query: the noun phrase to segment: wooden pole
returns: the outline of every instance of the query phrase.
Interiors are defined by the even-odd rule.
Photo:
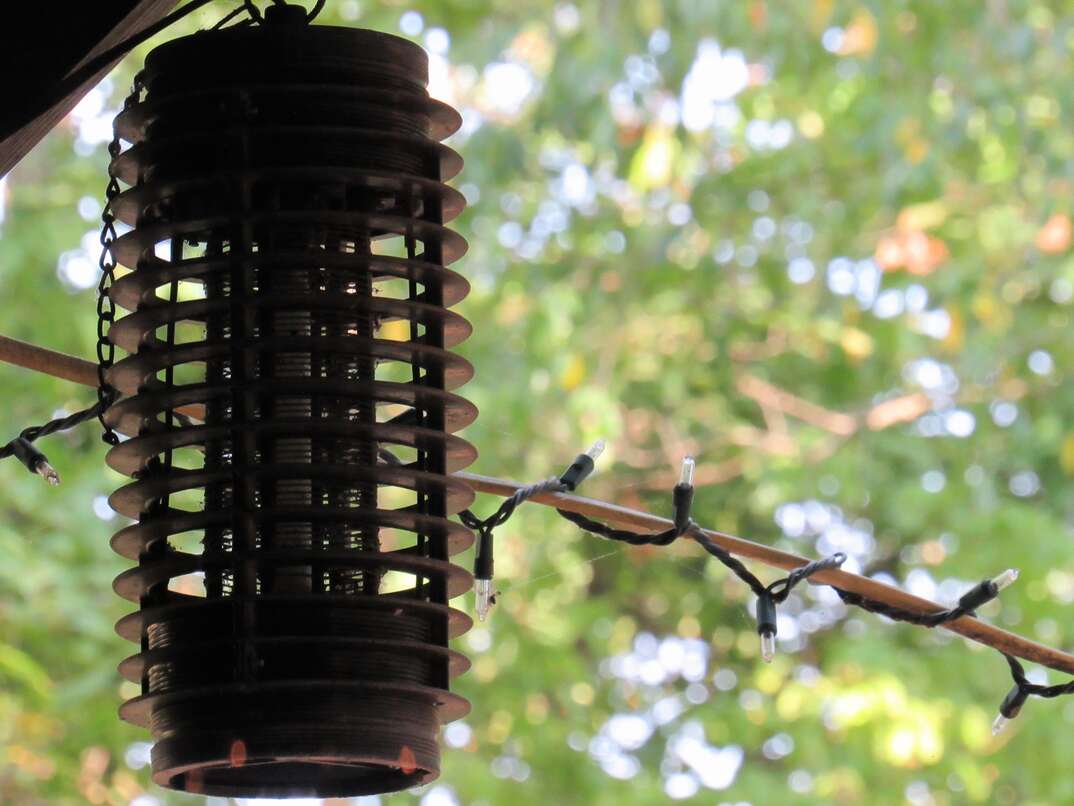
[[[96,387],[98,382],[97,365],[79,358],[0,335],[0,361],[87,386]]]
[[[65,380],[94,388],[98,385],[97,365],[93,363],[70,355],[4,336],[0,334],[0,361]],[[196,419],[204,419],[204,407],[196,404],[178,407],[177,412]]]
[[[941,626],[949,631],[1014,656],[1074,675],[1074,656],[1030,640],[971,617],[965,617]],[[97,369],[93,363],[31,344],[0,336],[0,361],[93,387],[97,386]],[[661,531],[672,525],[670,520],[647,513],[596,500],[568,494],[547,493],[532,497],[532,502],[574,512],[629,528],[648,531]],[[810,579],[896,607],[915,612],[930,613],[946,609],[938,604],[869,578],[835,569],[818,573]],[[731,535],[704,529],[707,536],[731,553],[782,570],[789,570],[807,563],[807,558]],[[505,497],[510,496],[523,485],[515,482],[463,472],[458,472],[455,477],[467,482],[475,491]],[[189,416],[200,420],[203,412],[202,406],[191,405],[182,410]]]

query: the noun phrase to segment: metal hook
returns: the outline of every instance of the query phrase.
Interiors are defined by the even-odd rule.
[[[253,21],[261,25],[265,21],[261,11],[253,2],[253,0],[243,0],[243,7],[248,13]],[[326,4],[326,0],[317,0],[306,15],[306,23],[312,22],[320,13]],[[272,0],[273,5],[280,7],[285,7],[290,4],[285,0]]]

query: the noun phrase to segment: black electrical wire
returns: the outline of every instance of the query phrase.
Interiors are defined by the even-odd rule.
[[[1008,654],[1003,653],[1011,672],[1012,677],[1018,689],[1028,695],[1044,698],[1053,698],[1064,695],[1074,694],[1074,679],[1063,684],[1051,685],[1043,685],[1031,683],[1026,676],[1024,668],[1018,659]]]
[[[634,545],[651,545],[666,546],[683,534],[692,538],[708,553],[717,559],[749,586],[752,592],[758,596],[769,595],[777,604],[785,601],[792,589],[802,581],[819,572],[837,567],[846,561],[846,555],[841,553],[808,563],[793,570],[785,577],[766,586],[740,561],[706,535],[696,523],[691,522],[686,532],[680,532],[674,527],[655,533],[639,533],[612,527],[577,513],[556,509],[557,513],[583,530],[601,537]]]
[[[462,510],[458,515],[464,525],[476,531],[490,531],[504,524],[512,516],[519,505],[536,495],[550,492],[554,493],[567,492],[568,488],[559,478],[551,477],[547,479],[518,489],[509,497],[505,499],[493,514],[484,519],[480,519],[469,509]]]
[[[708,537],[688,515],[693,496],[693,484],[679,483],[673,490],[675,516],[673,526],[660,532],[642,533],[612,527],[581,514],[556,508],[559,515],[585,531],[604,538],[637,546],[644,545],[666,546],[685,535],[690,537],[739,577],[767,607],[784,602],[794,587],[815,573],[837,567],[847,560],[845,554],[840,553],[796,568],[785,577],[766,586],[740,561]],[[503,502],[493,514],[483,520],[468,509],[458,513],[462,523],[477,532],[478,547],[475,559],[475,578],[486,582],[492,579],[492,542],[494,530],[506,523],[521,503],[540,493],[572,491],[593,469],[593,457],[582,453],[560,478],[555,477],[520,488]]]
[[[1017,688],[1033,696],[1041,696],[1048,700],[1064,694],[1074,694],[1074,679],[1055,686],[1042,686],[1034,682],[1030,682],[1026,675],[1026,671],[1019,660],[1012,655],[1004,652],[1002,656],[1006,659],[1007,665],[1011,667],[1011,675]]]
[[[57,432],[67,430],[89,420],[95,419],[100,412],[101,404],[97,403],[90,407],[60,418],[53,419],[42,425],[29,427],[23,430],[16,439],[24,439],[30,442]],[[12,441],[0,448],[0,459],[6,458],[13,455]]]
[[[684,463],[683,480],[673,489],[674,525],[662,531],[646,533],[616,528],[581,514],[557,508],[559,515],[584,531],[608,539],[633,545],[669,545],[681,536],[690,537],[743,581],[757,598],[756,614],[762,657],[770,661],[774,653],[777,624],[776,606],[785,601],[796,586],[820,572],[837,568],[848,559],[842,552],[796,567],[786,576],[766,586],[741,562],[707,535],[689,515],[693,497],[692,475],[693,461]],[[582,453],[560,479],[553,478],[520,488],[487,518],[481,519],[468,509],[459,513],[463,524],[478,532],[478,548],[475,560],[479,617],[483,619],[489,605],[496,602],[491,588],[493,531],[509,519],[521,503],[542,492],[571,492],[593,469],[592,456]],[[962,595],[954,607],[933,613],[912,612],[831,585],[844,603],[899,621],[932,628],[974,614],[977,608],[993,599],[1018,576],[1013,568],[994,578],[981,581]],[[1015,684],[1002,703],[992,731],[997,733],[1018,714],[1029,696],[1051,698],[1074,693],[1074,679],[1064,684],[1048,686],[1034,684],[1029,681],[1020,661],[1004,652]],[[385,461],[399,461],[389,454]]]
[[[249,13],[250,7],[257,8],[244,3],[231,11],[213,25],[211,30],[218,30],[224,27],[230,21],[244,12]],[[252,24],[256,21],[252,14],[248,19],[236,24],[238,26]]]
[[[692,484],[678,484],[675,489],[675,525],[660,532],[644,533],[612,527],[581,514],[556,508],[559,515],[588,533],[632,545],[669,545],[681,536],[688,536],[740,578],[758,598],[757,617],[762,640],[774,641],[776,626],[776,605],[784,602],[795,587],[817,573],[839,567],[847,558],[840,552],[795,568],[786,576],[766,586],[739,560],[709,537],[688,515],[692,499]],[[508,521],[522,503],[539,494],[570,492],[593,471],[592,457],[582,453],[561,477],[553,477],[519,488],[488,517],[481,520],[469,508],[458,513],[462,523],[478,533],[478,551],[475,560],[475,577],[490,584],[492,575],[492,540],[494,530]],[[899,621],[932,628],[975,613],[976,608],[996,597],[1002,586],[997,579],[985,579],[965,593],[954,607],[934,613],[912,612],[831,585],[844,603]],[[59,484],[59,478],[43,454],[31,445],[35,440],[97,418],[107,406],[99,402],[89,408],[24,429],[15,439],[0,447],[0,459],[15,456],[32,472],[40,474],[54,484]],[[1015,685],[1003,700],[992,730],[997,733],[1018,714],[1029,697],[1053,698],[1074,693],[1074,680],[1051,686],[1031,683],[1018,659],[1004,652]],[[398,465],[403,462],[391,451],[382,448],[378,452],[379,459],[387,464]],[[175,412],[174,417],[185,426],[193,425],[190,418]],[[485,606],[495,602],[495,597],[486,592]]]
[[[993,724],[992,730],[993,734],[998,734],[1008,722],[1018,716],[1024,704],[1029,697],[1053,698],[1074,693],[1074,680],[1058,685],[1043,685],[1031,683],[1028,679],[1021,663],[1013,656],[1003,653],[1015,685],[1006,695],[999,708],[999,712]]]
[[[25,428],[18,436],[0,447],[0,460],[13,456],[17,457],[29,471],[43,475],[39,469],[41,463],[47,463],[47,457],[32,447],[32,443],[41,438],[61,431],[65,431],[84,423],[98,418],[110,406],[110,401],[96,403],[92,406],[69,415],[51,420],[44,424]],[[188,428],[196,424],[191,418],[177,411],[172,411],[172,417],[181,425]],[[52,483],[58,483],[58,476],[53,475],[57,480]],[[53,477],[45,476],[51,481]]]
[[[479,519],[469,508],[460,512],[459,517],[463,524],[476,532],[477,544],[474,561],[475,584],[478,595],[478,610],[479,618],[483,619],[489,604],[495,603],[495,596],[492,592],[491,584],[494,568],[493,543],[495,529],[505,523],[514,513],[520,504],[538,494],[549,492],[565,492],[571,489],[561,478],[551,477],[545,480],[520,488],[502,502],[495,512],[485,519]]]
[[[705,535],[703,531],[692,522],[684,533],[673,526],[660,532],[642,533],[616,528],[592,519],[582,514],[560,509],[555,509],[559,515],[585,531],[604,538],[637,546],[645,545],[666,546],[685,533],[693,539],[749,586],[755,595],[761,596],[766,590],[762,582],[740,561]]]
[[[34,441],[45,436],[72,428],[80,424],[97,418],[104,408],[103,403],[99,402],[92,406],[64,417],[54,419],[42,425],[25,428],[17,437],[0,447],[0,460],[15,455],[29,472],[40,475],[53,485],[59,484],[60,480],[59,476],[49,463],[47,457],[33,445]]]
[[[954,607],[933,613],[913,612],[834,587],[842,602],[894,620],[929,628],[933,628],[966,616],[974,616],[977,608],[994,598],[998,593],[998,587],[993,580],[983,580],[962,596]]]

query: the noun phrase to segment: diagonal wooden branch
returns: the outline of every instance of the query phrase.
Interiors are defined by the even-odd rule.
[[[1014,656],[1074,675],[1074,656],[1006,631],[975,618],[965,617],[942,626],[947,630]],[[90,362],[34,345],[0,336],[0,361],[90,386],[97,386],[96,366]],[[672,521],[651,514],[601,501],[567,494],[545,493],[531,498],[533,502],[582,514],[633,529],[660,531],[669,527]],[[927,613],[943,610],[941,605],[872,579],[838,570],[816,573],[814,580],[906,610]],[[778,569],[789,570],[807,563],[807,558],[731,535],[705,529],[710,538],[731,553]],[[523,485],[510,481],[463,472],[454,475],[467,482],[475,491],[505,497],[512,495]],[[191,406],[187,414],[200,418],[201,408]]]
[[[3,362],[94,388],[98,386],[98,373],[96,364],[61,352],[51,350],[26,342],[0,335],[0,362]],[[203,418],[204,411],[201,405],[186,405],[176,409],[179,413],[199,420]]]
[[[836,435],[847,436],[857,430],[858,425],[854,416],[839,412],[835,412],[803,399],[756,376],[749,374],[741,374],[736,381],[736,389],[744,395],[758,402],[762,409],[767,407],[794,417]]]

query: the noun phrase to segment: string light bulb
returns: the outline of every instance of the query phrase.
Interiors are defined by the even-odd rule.
[[[1017,685],[1012,688],[1003,701],[1000,707],[999,712],[992,724],[992,732],[994,736],[1000,734],[1020,712],[1029,694],[1021,686]]]
[[[695,466],[695,460],[690,456],[685,456],[682,460],[679,483],[673,488],[673,499],[674,521],[676,534],[681,535],[690,527],[691,521],[690,515],[694,493],[693,485]]]
[[[774,659],[776,652],[776,636],[774,632],[765,632],[760,635],[761,657],[767,663],[771,663]]]
[[[579,484],[591,475],[595,468],[595,461],[601,456],[605,449],[606,443],[604,439],[598,439],[588,450],[578,455],[572,463],[558,479],[568,491],[574,491]]]
[[[993,578],[991,582],[995,587],[998,592],[1003,590],[1013,584],[1019,578],[1019,570],[1015,568],[1009,568]]]
[[[38,475],[45,479],[51,486],[58,486],[60,483],[60,478],[57,472],[47,460],[43,460],[36,466],[35,471]]]
[[[493,601],[493,533],[491,529],[481,529],[478,533],[477,545],[474,562],[475,592],[475,612],[479,621],[485,621]]]
[[[28,439],[20,436],[11,442],[12,453],[27,469],[43,478],[52,486],[60,485],[60,478],[57,472],[48,461],[46,456]]]
[[[685,456],[682,460],[680,474],[679,484],[685,486],[692,487],[694,483],[694,479],[696,463],[692,456]]]
[[[958,604],[959,615],[973,615],[975,610],[996,598],[1001,591],[1017,580],[1019,573],[1017,569],[1010,568],[992,578],[983,580],[977,584],[960,597]]]
[[[491,606],[493,597],[492,579],[475,579],[475,609],[478,620],[482,622],[486,620]]]
[[[770,593],[766,592],[759,597],[757,604],[757,618],[758,632],[760,636],[760,647],[762,659],[767,663],[771,663],[775,657],[776,651],[777,618],[775,601]]]
[[[515,507],[531,495],[541,492],[553,492],[572,491],[594,471],[596,459],[605,451],[606,441],[599,438],[584,452],[577,455],[572,463],[558,479],[552,478],[519,491],[488,519],[480,520],[467,510],[459,514],[465,524],[477,531],[477,545],[474,560],[474,572],[475,612],[479,621],[485,621],[495,600],[493,585],[493,530],[513,514]]]

